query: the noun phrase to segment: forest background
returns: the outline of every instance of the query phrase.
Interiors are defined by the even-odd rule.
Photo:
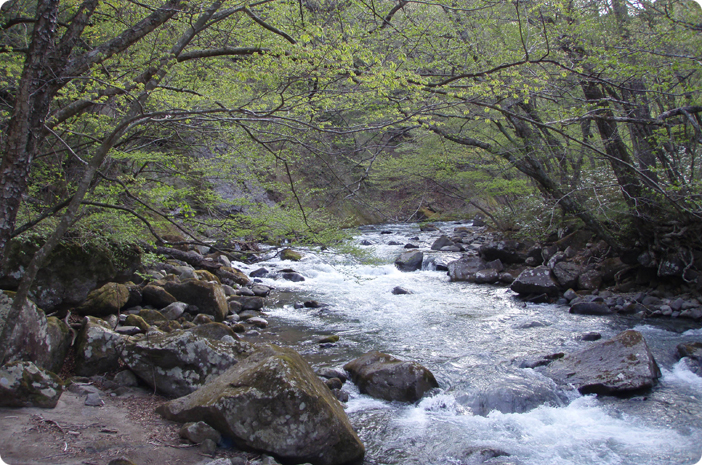
[[[43,261],[61,240],[82,243],[172,243],[212,240],[260,240],[326,243],[339,239],[341,228],[365,223],[440,218],[467,218],[480,211],[493,227],[532,239],[571,224],[588,227],[616,251],[647,250],[656,256],[676,255],[689,269],[702,254],[702,204],[700,144],[702,140],[702,9],[690,0],[452,0],[448,1],[282,0],[192,2],[185,0],[12,0],[3,5],[0,20],[0,249],[4,268],[13,242],[33,242],[41,246],[26,270],[17,294],[24,296]]]

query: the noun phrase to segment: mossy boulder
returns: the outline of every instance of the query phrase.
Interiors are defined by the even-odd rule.
[[[75,309],[76,313],[83,315],[88,315],[100,317],[105,317],[109,315],[118,313],[121,308],[128,302],[130,295],[129,289],[125,285],[112,282],[90,292],[83,304]]]
[[[109,324],[102,319],[90,316],[86,316],[83,320],[81,329],[76,340],[75,369],[78,376],[91,376],[120,369],[119,361],[120,355],[125,343],[125,337],[112,330]]]
[[[56,372],[60,370],[71,343],[71,332],[69,327],[63,322],[54,317],[47,318],[42,310],[38,309],[32,301],[27,300],[17,320],[11,339],[6,357],[6,362],[19,361],[31,361],[40,368]],[[14,299],[10,296],[15,293],[0,292],[0,332],[4,329],[6,318]]]
[[[170,332],[182,329],[182,328],[181,324],[176,321],[170,320],[167,321],[162,323],[158,325],[158,329],[165,332]]]
[[[125,323],[126,326],[134,326],[138,328],[143,332],[147,332],[151,326],[144,318],[139,315],[133,314],[127,316]]]
[[[224,340],[228,337],[237,341],[238,337],[230,327],[222,323],[214,322],[209,323],[197,326],[187,330],[198,336],[213,340]]]
[[[206,270],[195,270],[194,272],[196,279],[203,281],[214,282],[221,284],[221,282],[219,278],[212,273]]]
[[[281,260],[300,261],[302,257],[300,253],[288,248],[281,250],[280,256]]]
[[[179,301],[197,306],[200,312],[211,315],[219,322],[223,321],[229,311],[226,296],[220,284],[212,282],[201,281],[196,279],[189,279],[181,282],[167,282],[164,287],[166,291],[173,295]]]
[[[242,272],[236,268],[223,266],[216,271],[217,275],[220,279],[223,284],[225,284],[236,287],[237,286],[246,286],[251,283],[251,279]]]
[[[292,350],[268,345],[259,348],[245,360],[229,369],[219,377],[191,394],[162,405],[156,411],[166,418],[181,422],[205,422],[233,440],[238,447],[260,451],[273,455],[287,463],[310,463],[314,465],[339,465],[361,461],[365,452],[364,446],[354,431],[341,405],[298,353]]]
[[[30,407],[51,408],[55,407],[63,390],[63,384],[58,376],[51,372],[40,368],[30,361],[9,362],[0,368],[0,407]]]
[[[141,290],[143,304],[151,305],[157,308],[163,308],[177,301],[177,299],[162,287],[154,284],[149,284]]]
[[[144,321],[150,325],[158,325],[164,323],[169,320],[159,311],[152,309],[140,309],[138,316],[142,318]]]
[[[141,251],[136,245],[122,244],[82,244],[62,243],[57,246],[37,274],[30,292],[30,299],[44,310],[49,311],[60,305],[79,305],[98,284],[111,281],[120,282],[128,280],[141,263]],[[0,275],[0,288],[16,288],[34,254],[42,245],[41,241],[15,239],[11,243],[7,252],[7,268]]]
[[[349,372],[354,383],[358,386],[360,391],[376,398],[406,402],[414,402],[420,399],[425,393],[439,386],[432,373],[419,363],[400,360],[390,355],[376,351],[372,351],[344,365],[344,369]]]
[[[187,395],[215,378],[252,352],[253,348],[248,343],[237,340],[233,337],[216,339],[206,337],[194,330],[178,330],[168,333],[151,335],[147,338],[128,340],[121,357],[129,368],[147,384],[166,396],[177,397]]]

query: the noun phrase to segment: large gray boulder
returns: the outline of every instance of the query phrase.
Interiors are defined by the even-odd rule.
[[[410,272],[415,271],[421,269],[424,256],[422,252],[417,250],[410,250],[412,251],[405,252],[399,255],[395,261],[395,266],[401,271],[406,272]]]
[[[9,362],[0,368],[0,407],[32,407],[51,408],[55,407],[63,390],[63,385],[60,379],[53,373],[39,368],[30,361]]]
[[[583,395],[591,393],[609,395],[624,393],[650,388],[655,384],[661,373],[641,333],[634,330],[627,330],[608,340],[595,342],[579,352],[575,352],[555,361],[549,365],[546,374],[560,384],[575,386]]]
[[[475,275],[477,272],[487,268],[487,263],[482,258],[475,256],[465,256],[457,260],[448,263],[448,272],[451,281],[467,281],[471,282],[475,280]]]
[[[47,318],[42,310],[38,309],[33,302],[27,300],[19,316],[12,334],[5,361],[31,361],[39,367],[54,372],[60,371],[71,343],[71,335],[70,328],[62,321],[54,317]],[[4,329],[6,318],[14,299],[7,294],[0,291],[0,333]]]
[[[546,294],[552,296],[559,294],[559,285],[554,279],[548,266],[541,265],[540,267],[524,269],[510,287],[514,291],[520,294]]]
[[[76,374],[80,376],[91,376],[120,369],[119,361],[121,353],[125,343],[125,337],[112,330],[111,326],[105,321],[97,317],[87,316],[83,320],[81,328],[76,339],[75,366]]]
[[[193,328],[192,330],[177,330],[170,333],[151,335],[137,339],[132,337],[125,346],[122,356],[128,367],[147,384],[167,396],[178,397],[189,394],[208,382],[213,380],[254,350],[248,343],[236,340],[232,335],[229,328],[219,331],[208,330],[206,334],[202,329]]]
[[[182,422],[204,421],[232,439],[239,448],[258,450],[273,455],[288,463],[310,463],[314,465],[339,465],[361,461],[366,450],[352,427],[341,405],[298,353],[293,350],[264,345],[248,357],[190,395],[165,403],[156,410],[167,419]]]
[[[189,279],[182,282],[171,281],[164,283],[164,289],[178,300],[198,307],[200,312],[206,314],[213,316],[217,322],[223,321],[229,310],[226,296],[221,285],[215,282],[193,279]]]
[[[376,351],[372,351],[348,363],[344,367],[350,374],[353,381],[358,387],[361,392],[380,399],[408,402],[414,402],[420,399],[427,392],[433,388],[438,387],[438,383],[430,371],[417,362],[402,361],[390,355]]]

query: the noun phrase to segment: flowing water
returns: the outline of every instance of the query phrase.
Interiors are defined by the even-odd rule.
[[[418,361],[433,372],[441,387],[414,405],[382,401],[360,394],[350,382],[343,387],[351,395],[345,410],[367,449],[365,464],[532,464],[536,465],[629,464],[697,464],[702,454],[702,380],[675,359],[675,346],[684,341],[702,340],[702,330],[693,327],[659,326],[639,320],[571,315],[565,306],[523,303],[507,288],[449,281],[446,272],[432,270],[426,252],[439,233],[423,233],[414,225],[386,225],[359,233],[356,242],[366,240],[373,244],[365,247],[380,263],[364,264],[347,254],[308,251],[300,262],[282,262],[276,258],[251,266],[237,264],[248,272],[261,266],[273,271],[291,266],[307,279],[302,283],[263,278],[264,283],[277,288],[267,302],[271,330],[279,343],[297,349],[314,367],[339,366],[370,350],[380,350],[406,360]],[[583,333],[597,331],[606,339],[631,326],[643,333],[664,374],[653,391],[629,398],[581,396],[577,392],[559,389],[536,369],[519,368],[519,362],[527,357],[578,350],[588,344],[579,338]],[[401,273],[392,264],[406,242],[421,244],[426,264],[421,272]],[[341,341],[330,347],[320,347],[317,340],[324,334],[338,334]],[[295,308],[295,304],[312,299],[329,305],[323,308]],[[410,290],[411,294],[393,295],[395,285]],[[443,232],[451,232],[455,225],[441,224]]]

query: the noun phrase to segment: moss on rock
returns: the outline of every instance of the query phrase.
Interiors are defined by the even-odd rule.
[[[118,313],[121,308],[126,304],[129,299],[129,290],[125,285],[112,282],[90,292],[87,298],[83,304],[74,310],[78,313],[84,315],[89,315],[102,317]]]

